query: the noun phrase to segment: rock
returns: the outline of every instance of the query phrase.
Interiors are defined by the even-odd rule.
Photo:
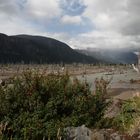
[[[112,129],[108,129],[92,130],[86,127],[84,126],[86,125],[81,125],[83,126],[75,127],[68,127],[65,129],[66,135],[66,139],[64,140],[140,140],[140,133],[138,134],[134,134],[136,135],[131,136],[127,134],[120,134],[120,133],[115,131]]]
[[[100,130],[102,131],[96,130],[92,132],[91,140],[107,140],[105,139],[106,137],[104,133],[104,131]]]
[[[65,129],[66,135],[66,140],[91,140],[91,134],[92,134],[91,130],[86,127],[84,126],[86,125],[83,125],[79,127],[68,127]]]
[[[114,133],[110,135],[110,140],[122,140],[120,135],[116,134],[118,133]]]

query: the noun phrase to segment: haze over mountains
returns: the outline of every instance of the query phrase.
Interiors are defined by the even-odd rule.
[[[8,36],[4,34],[0,34],[0,63],[22,63],[20,62],[29,63],[74,63],[96,63],[99,61],[92,57],[79,53],[71,48],[66,44],[54,39],[40,36],[23,35],[9,36]]]
[[[100,61],[98,62],[106,63],[121,64],[131,64],[135,63],[133,64],[137,63],[138,60],[136,59],[138,59],[136,54],[134,52],[136,51],[132,49],[97,49],[87,48],[89,49],[77,50],[77,51],[81,53],[88,55],[86,56],[91,56],[97,59],[98,60]]]

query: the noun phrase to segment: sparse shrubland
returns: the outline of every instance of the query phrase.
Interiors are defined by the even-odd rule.
[[[111,102],[110,98],[107,98],[107,86],[109,82],[103,79],[96,79],[95,84],[96,89],[95,92],[91,92],[89,84],[85,81],[86,82],[81,82],[75,78],[70,78],[68,74],[49,74],[45,76],[37,72],[33,72],[29,70],[21,75],[10,79],[10,84],[5,82],[5,85],[0,85],[0,139],[5,140],[9,139],[14,140],[37,140],[60,139],[65,137],[64,128],[72,126],[80,126],[84,124],[90,128],[114,128],[115,130],[128,131],[136,130],[139,126],[140,114],[140,98],[136,97],[130,100],[120,102],[120,111],[116,117],[110,118],[105,118],[104,115],[109,106]]]
[[[71,80],[68,74],[61,75],[59,74],[56,75],[52,74],[45,76],[35,72],[28,71],[24,73],[20,76],[13,78],[11,84],[7,84],[3,86],[0,86],[0,138],[3,140],[11,139],[18,140],[27,140],[58,139],[65,134],[63,131],[65,127],[72,126],[79,126],[83,124],[89,127],[96,127],[100,122],[103,118],[105,112],[111,100],[106,100],[106,96],[104,92],[101,88],[98,88],[94,94],[91,94],[90,87],[86,81],[82,83],[76,79]]]

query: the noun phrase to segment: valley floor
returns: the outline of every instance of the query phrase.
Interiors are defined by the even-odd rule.
[[[69,75],[71,75],[71,77],[75,77],[81,80],[81,81],[85,81],[86,80],[90,85],[92,90],[94,90],[95,86],[94,81],[95,83],[95,79],[99,79],[102,78],[111,82],[110,83],[108,86],[108,89],[109,95],[114,97],[116,99],[120,98],[121,99],[125,99],[123,100],[130,98],[134,96],[139,96],[140,92],[140,73],[135,72],[130,65],[126,66],[117,65],[111,66],[105,66],[97,65],[99,66],[89,65],[80,64],[78,65],[75,64],[71,65],[67,65],[63,66],[59,65],[37,65],[33,64],[27,65],[13,65],[9,64],[11,65],[0,65],[0,79],[2,80],[15,76],[19,75],[23,72],[27,70],[37,71],[46,75],[50,73],[60,73],[60,74],[68,72]]]

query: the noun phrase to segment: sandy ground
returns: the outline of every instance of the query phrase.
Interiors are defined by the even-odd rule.
[[[140,89],[134,89],[128,88],[130,89],[118,88],[112,88],[114,89],[109,89],[108,94],[109,92],[109,95],[113,97],[115,99],[121,99],[126,100],[134,97],[135,96],[140,96]]]
[[[110,78],[114,79],[111,81],[110,87],[108,91],[110,96],[111,96],[116,99],[118,98],[123,99],[127,99],[137,95],[139,95],[140,89],[140,83],[130,83],[131,78],[132,79],[135,80],[139,80],[140,78],[140,74],[138,74],[129,66],[104,66],[84,65],[82,64],[76,65],[72,64],[74,65],[65,65],[65,68],[64,66],[56,65],[0,65],[0,79],[5,79],[13,76],[20,75],[23,71],[30,70],[36,70],[43,74],[54,73],[65,73],[66,71],[72,76],[76,76],[78,79],[83,80],[87,80],[91,86],[92,91],[94,88],[94,84],[95,78],[99,78],[103,77],[106,79],[110,79]]]

